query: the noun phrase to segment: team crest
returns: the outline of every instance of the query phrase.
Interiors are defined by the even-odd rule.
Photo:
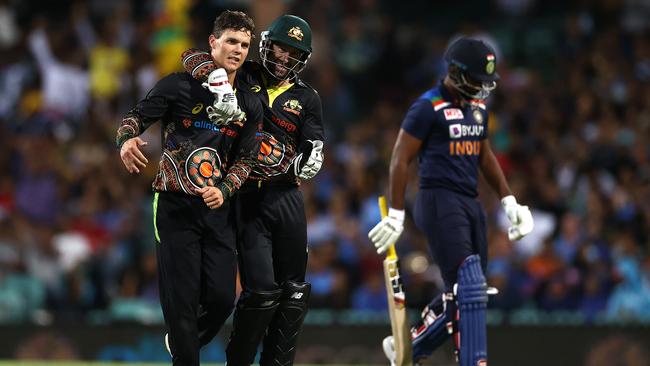
[[[492,74],[494,72],[495,68],[495,56],[492,54],[488,54],[486,57],[487,63],[485,69],[488,74]]]
[[[255,86],[251,86],[250,89],[253,93],[257,93],[260,92],[261,88],[259,85],[253,85]]]
[[[302,41],[304,36],[303,31],[297,26],[295,26],[290,29],[289,30],[287,34],[290,37],[294,38],[299,41]]]
[[[476,109],[472,112],[474,119],[475,119],[477,123],[482,124],[483,120],[483,115],[480,110]]]
[[[185,118],[187,119],[183,119],[182,123],[185,128],[189,128],[192,124],[192,121],[193,120]]]
[[[302,106],[298,100],[294,99],[291,99],[286,101],[283,105],[283,109],[288,112],[289,112],[298,116],[300,116],[303,107]]]

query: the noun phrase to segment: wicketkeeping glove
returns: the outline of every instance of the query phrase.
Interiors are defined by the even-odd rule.
[[[210,120],[218,126],[227,125],[233,121],[244,120],[246,115],[241,111],[239,106],[233,89],[228,79],[225,69],[220,68],[211,72],[208,76],[207,82],[202,84],[203,87],[209,90],[214,94],[215,98],[213,105],[206,107],[206,111]]]
[[[308,140],[312,145],[312,149],[309,157],[301,169],[300,164],[303,157],[302,153],[294,159],[294,174],[300,178],[305,179],[309,179],[314,177],[318,173],[321,168],[323,161],[323,155],[322,151],[324,146],[323,141],[319,140]]]
[[[397,241],[403,231],[403,225],[405,214],[405,210],[398,210],[390,208],[387,216],[382,219],[368,234],[369,239],[373,242],[378,254],[384,253],[391,245]]]
[[[518,240],[529,234],[533,230],[534,226],[533,218],[528,206],[523,206],[518,204],[514,196],[510,195],[502,198],[501,203],[508,218],[512,225],[508,229],[508,236],[510,240]]]

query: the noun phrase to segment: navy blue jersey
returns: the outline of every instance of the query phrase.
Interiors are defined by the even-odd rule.
[[[473,197],[477,196],[477,181],[479,162],[482,140],[487,139],[488,121],[488,116],[485,105],[482,101],[473,101],[462,106],[453,103],[450,95],[443,85],[439,85],[426,92],[415,101],[408,111],[402,123],[402,128],[413,136],[422,141],[422,146],[418,154],[420,184],[420,188],[444,188]]]

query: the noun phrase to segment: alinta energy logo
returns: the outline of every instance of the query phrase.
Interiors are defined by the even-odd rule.
[[[210,121],[190,121],[192,126],[195,128],[199,128],[203,130],[209,130],[215,133],[221,133],[229,137],[237,137],[238,133],[237,131],[227,127],[219,126],[215,125]],[[185,122],[188,121],[187,119],[183,120],[183,125],[185,125]],[[236,121],[234,124],[237,125]]]

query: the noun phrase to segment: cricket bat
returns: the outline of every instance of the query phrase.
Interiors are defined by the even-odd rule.
[[[412,348],[409,321],[407,314],[405,296],[400,275],[398,257],[393,243],[389,248],[383,262],[385,282],[388,300],[390,320],[397,366],[412,366]],[[388,210],[386,198],[380,195],[378,202],[382,218],[388,215]]]

